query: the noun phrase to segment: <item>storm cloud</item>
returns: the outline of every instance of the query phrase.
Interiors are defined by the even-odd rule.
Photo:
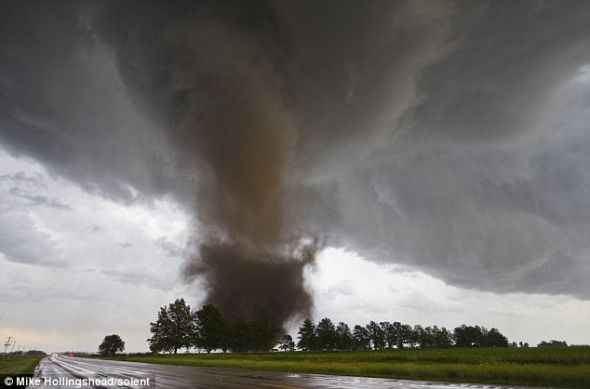
[[[584,2],[482,1],[463,3],[428,1],[396,2],[245,2],[217,2],[121,3],[18,2],[1,4],[0,23],[0,142],[11,154],[33,156],[55,174],[69,178],[88,191],[128,204],[169,195],[195,214],[195,232],[185,270],[192,276],[205,275],[212,300],[223,301],[228,298],[210,289],[234,280],[222,269],[246,270],[274,280],[274,270],[256,272],[261,261],[280,274],[293,270],[293,287],[285,296],[301,296],[280,318],[308,309],[310,300],[301,281],[302,268],[313,261],[301,255],[301,243],[316,239],[326,245],[347,247],[374,261],[408,264],[434,275],[451,284],[492,291],[567,294],[590,299],[589,276],[590,190],[589,119],[590,8]],[[224,246],[227,241],[238,242],[231,248]]]

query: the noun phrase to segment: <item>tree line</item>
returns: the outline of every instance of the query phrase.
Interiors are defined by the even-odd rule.
[[[156,321],[149,324],[152,336],[148,340],[150,351],[157,353],[162,352],[177,353],[179,349],[189,349],[193,348],[209,352],[216,350],[239,352],[259,352],[268,351],[277,346],[285,351],[298,349],[307,351],[336,350],[369,350],[415,348],[484,347],[509,347],[508,339],[495,328],[489,330],[484,327],[462,325],[449,332],[445,327],[416,325],[412,326],[398,322],[378,322],[372,321],[366,325],[356,325],[351,329],[344,321],[334,324],[330,318],[324,318],[316,324],[310,319],[306,319],[299,328],[297,344],[289,334],[283,334],[280,324],[265,316],[252,320],[238,318],[230,323],[215,305],[209,304],[194,312],[181,297],[167,306],[161,307]]]
[[[329,318],[322,318],[316,326],[312,320],[306,319],[298,330],[299,340],[297,345],[299,349],[309,351],[332,350],[370,350],[414,348],[482,347],[508,347],[508,339],[495,328],[488,330],[484,327],[463,325],[456,328],[451,332],[444,327],[432,326],[425,327],[418,325],[412,326],[398,322],[378,322],[372,321],[365,326],[355,325],[351,331],[347,323],[341,322],[335,325]]]
[[[47,355],[44,351],[38,350],[30,350],[26,351],[22,350],[17,350],[19,351],[9,352],[0,352],[0,358],[12,357],[17,356],[42,356]]]
[[[568,346],[567,342],[563,341],[552,340],[548,342],[546,341],[542,341],[536,346],[539,347],[549,347],[553,348],[560,347],[568,347]]]
[[[209,352],[219,349],[225,352],[229,350],[236,352],[267,351],[275,346],[281,334],[281,326],[276,323],[268,317],[261,317],[255,320],[248,321],[243,318],[239,318],[230,323],[222,314],[217,307],[211,304],[204,305],[201,309],[193,312],[183,299],[177,299],[175,302],[160,308],[158,319],[150,324],[150,331],[152,335],[147,341],[152,352],[172,352],[176,354],[178,350],[183,348],[187,349],[194,348]]]

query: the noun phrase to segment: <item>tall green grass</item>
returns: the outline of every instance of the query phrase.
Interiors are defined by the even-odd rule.
[[[490,383],[514,385],[558,387],[563,388],[590,388],[590,347],[577,347],[553,349],[533,348],[493,348],[430,350],[349,351],[345,352],[302,352],[247,354],[196,354],[124,356],[118,358],[131,361],[209,367],[251,369],[359,376],[464,382]]]
[[[0,374],[32,374],[35,368],[43,356],[17,356],[19,357],[4,358],[0,358]]]
[[[234,368],[285,371],[309,373],[350,375],[375,377],[417,379],[462,382],[475,382],[520,385],[582,388],[590,388],[590,370],[588,366],[542,366],[529,364],[489,363],[476,364],[406,363],[358,362],[340,363],[336,362],[290,361],[269,361],[230,359],[208,360],[182,358],[174,360],[142,360],[146,362],[166,363],[210,367]]]

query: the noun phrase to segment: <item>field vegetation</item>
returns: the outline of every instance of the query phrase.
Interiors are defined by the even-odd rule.
[[[41,355],[35,355],[33,356],[17,356],[0,358],[0,374],[32,374],[39,361],[45,356]]]
[[[312,352],[283,352],[240,354],[234,353],[145,355],[121,356],[117,358],[132,361],[206,367],[253,369],[295,372],[425,380],[457,382],[490,383],[514,385],[568,388],[590,388],[590,347],[569,347],[567,348],[467,348],[404,350]]]

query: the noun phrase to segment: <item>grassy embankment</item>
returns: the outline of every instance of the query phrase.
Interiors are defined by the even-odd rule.
[[[35,368],[43,356],[17,356],[19,357],[4,358],[0,358],[0,374],[32,374]]]
[[[123,356],[115,358],[131,361],[207,367],[251,369],[359,376],[425,380],[459,382],[490,383],[531,386],[547,386],[563,388],[590,388],[590,347],[553,348],[510,348],[423,350],[362,351],[340,352],[302,352],[247,354],[194,354]]]

